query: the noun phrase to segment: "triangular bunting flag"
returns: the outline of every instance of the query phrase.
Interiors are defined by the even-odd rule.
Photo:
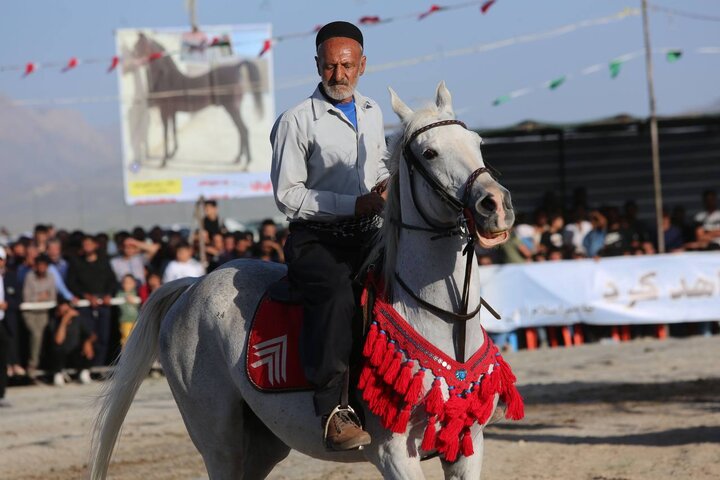
[[[554,90],[561,86],[566,80],[566,78],[567,77],[563,76],[551,81],[548,85],[548,89]]]
[[[619,60],[614,60],[610,62],[609,66],[610,74],[611,78],[616,78],[619,74],[620,73],[623,62]]]
[[[682,50],[671,50],[666,53],[666,58],[669,63],[672,63],[678,61],[682,56]]]
[[[489,0],[482,4],[481,9],[481,13],[484,14],[492,7],[496,0]]]
[[[492,104],[494,106],[498,106],[508,102],[511,98],[509,95],[504,95],[495,99]]]

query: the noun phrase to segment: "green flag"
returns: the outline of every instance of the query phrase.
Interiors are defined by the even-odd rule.
[[[554,90],[561,86],[565,81],[567,77],[563,76],[551,81],[548,86],[550,90]]]
[[[666,53],[666,58],[669,63],[672,63],[677,61],[681,58],[682,54],[682,50],[671,50]]]
[[[495,99],[492,104],[494,106],[498,106],[503,104],[507,102],[511,99],[509,95],[504,95]]]
[[[615,78],[619,75],[623,62],[619,60],[614,60],[610,62],[609,66],[611,78]]]

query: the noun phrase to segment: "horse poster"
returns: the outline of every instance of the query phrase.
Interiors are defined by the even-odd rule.
[[[272,76],[272,51],[259,56],[265,41],[271,37],[270,24],[203,27],[202,31],[189,32],[186,28],[164,29],[123,29],[116,31],[117,53],[121,66],[118,70],[122,134],[125,199],[128,205],[197,200],[200,195],[210,198],[239,198],[271,194],[270,171],[271,147],[268,139],[275,115]]]

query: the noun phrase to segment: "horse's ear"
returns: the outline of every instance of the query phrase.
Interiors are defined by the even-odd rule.
[[[387,87],[391,96],[391,104],[394,112],[397,114],[401,121],[405,122],[414,112],[402,101],[391,87]]]
[[[436,104],[440,113],[442,114],[446,114],[449,116],[454,118],[454,111],[453,111],[451,94],[447,88],[444,81],[442,81],[437,85],[436,96]]]

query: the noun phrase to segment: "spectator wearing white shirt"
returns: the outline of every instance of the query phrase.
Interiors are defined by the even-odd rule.
[[[183,241],[176,247],[176,258],[167,265],[163,277],[163,284],[180,278],[191,277],[199,277],[205,274],[205,268],[196,260],[192,256],[193,251],[191,247],[187,242]]]
[[[159,250],[160,244],[148,244],[131,237],[125,237],[120,244],[120,255],[111,259],[110,263],[118,281],[120,283],[125,275],[132,275],[141,286],[145,283],[145,266]]]
[[[720,211],[717,207],[717,195],[715,191],[711,190],[707,190],[703,192],[702,198],[704,210],[695,215],[694,219],[696,225],[696,237],[701,248],[714,249],[720,248]]]

